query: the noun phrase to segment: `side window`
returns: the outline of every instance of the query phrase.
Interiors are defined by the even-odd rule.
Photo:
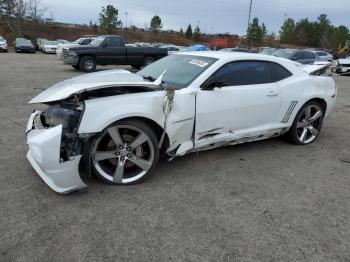
[[[303,59],[303,57],[302,52],[295,52],[295,53],[292,57],[293,60],[299,60]]]
[[[213,78],[219,81],[224,83],[224,85],[229,86],[250,85],[271,83],[272,81],[270,66],[270,62],[258,61],[243,61],[239,62],[235,62],[227,65],[217,71],[213,76]]]
[[[85,39],[81,41],[81,45],[87,45],[91,42],[90,41],[89,39]]]
[[[276,63],[271,63],[272,76],[275,83],[276,82],[277,82],[287,78],[293,75],[292,74],[291,72],[290,72],[282,66]]]
[[[322,52],[317,52],[317,55],[320,56],[326,56],[326,53]]]
[[[307,59],[316,59],[316,55],[314,53],[310,52],[303,52],[304,58]]]
[[[113,38],[109,38],[108,41],[109,45],[108,46],[113,48],[114,47],[120,47],[121,45],[121,39],[116,37],[111,37]]]

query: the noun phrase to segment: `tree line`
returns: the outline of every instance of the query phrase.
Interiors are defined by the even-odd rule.
[[[22,36],[23,32],[22,31],[23,25],[26,21],[30,21],[34,23],[34,25],[39,23],[39,22],[43,21],[43,17],[46,12],[49,8],[49,7],[42,4],[41,0],[0,0],[0,27],[3,27],[6,31],[11,32],[13,36]]]
[[[293,44],[305,46],[333,49],[338,49],[339,45],[344,46],[346,41],[350,39],[350,33],[348,28],[344,25],[334,26],[326,14],[321,14],[316,21],[311,21],[307,18],[300,19],[299,21],[296,21],[292,18],[286,18],[279,32],[279,39],[281,43],[288,44]],[[277,38],[274,33],[269,34],[264,23],[260,24],[259,20],[256,16],[250,24],[247,31],[247,40],[250,46],[258,46],[263,44],[272,40],[276,40]]]
[[[278,38],[274,33],[269,33],[265,24],[260,22],[256,16],[248,26],[246,38],[247,45],[252,46],[256,46],[267,45],[274,42],[279,39],[281,43],[326,48],[333,49],[337,49],[339,45],[343,46],[350,37],[349,28],[343,25],[338,26],[334,26],[326,14],[321,14],[316,21],[310,21],[307,17],[296,21],[292,18],[287,18],[281,27]],[[44,21],[44,16],[49,8],[42,3],[41,0],[0,0],[0,27],[11,33],[15,37],[23,35],[23,24],[28,21],[36,24]],[[122,23],[119,17],[119,11],[115,6],[111,5],[103,6],[99,15],[98,24],[94,24],[90,21],[90,26],[97,31],[110,34],[115,33],[122,27]],[[198,24],[193,31],[191,23],[186,30],[180,29],[179,34],[188,39],[195,41],[200,41],[204,39],[200,28]],[[163,26],[162,19],[158,14],[152,17],[150,24],[150,30],[155,33],[160,32]]]

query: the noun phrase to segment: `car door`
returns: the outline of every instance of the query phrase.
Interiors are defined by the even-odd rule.
[[[119,37],[111,37],[109,40],[109,49],[111,50],[112,58],[112,64],[117,65],[125,65],[127,59],[126,48],[123,43],[122,39]]]
[[[211,76],[197,93],[196,108],[195,147],[200,148],[213,144],[222,142],[239,141],[266,135],[271,130],[272,124],[276,119],[282,102],[279,86],[273,81],[271,71],[271,63],[264,61],[257,61],[239,61],[227,64]],[[213,88],[210,83],[220,87]]]
[[[311,52],[307,51],[302,51],[303,61],[300,63],[307,64],[313,64],[316,60],[317,58],[315,54]]]
[[[102,44],[102,47],[100,51],[99,49],[100,54],[101,64],[110,65],[125,65],[126,63],[126,49],[122,44],[122,39],[118,37],[108,37],[110,38],[106,38]]]
[[[303,56],[302,52],[298,51],[296,52],[295,52],[291,58],[291,60],[304,64],[305,62],[304,56]]]

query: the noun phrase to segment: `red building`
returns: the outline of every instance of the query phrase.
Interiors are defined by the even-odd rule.
[[[209,39],[208,46],[210,49],[215,50],[219,50],[223,48],[235,48],[238,40],[238,36],[236,35],[230,35],[226,34],[228,35],[216,35]]]

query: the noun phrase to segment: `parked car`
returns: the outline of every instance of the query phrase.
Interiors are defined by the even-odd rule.
[[[154,47],[149,43],[137,42],[133,44],[136,45],[138,47]]]
[[[71,43],[63,44],[59,44],[59,45],[56,52],[57,55],[62,56],[62,54],[63,48],[67,48],[77,46],[83,45],[87,45],[91,43],[94,39],[97,39],[94,37],[83,37],[85,38],[80,38]]]
[[[167,49],[168,53],[169,54],[173,54],[181,51],[183,50],[179,47],[174,45],[162,45],[158,47],[161,48]]]
[[[239,52],[252,53],[252,51],[250,49],[246,48],[241,48],[237,47],[235,48],[225,48],[220,50],[220,51],[233,52]]]
[[[138,69],[144,66],[146,66],[167,55],[167,50],[163,49],[146,47],[142,48],[125,47],[123,38],[119,36],[108,35],[106,36],[101,36],[97,38],[87,46],[81,46],[64,48],[62,57],[65,64],[72,65],[75,69],[84,71],[85,72],[91,72],[95,71],[97,65],[130,65]]]
[[[276,57],[253,54],[214,52],[184,52],[166,57],[152,64],[135,74],[125,70],[110,70],[77,77],[57,84],[43,92],[29,102],[33,104],[47,104],[45,112],[35,111],[30,117],[26,130],[29,149],[27,157],[41,178],[56,192],[67,193],[86,187],[83,181],[85,176],[93,173],[102,180],[112,185],[131,184],[140,182],[149,176],[162,155],[172,158],[199,151],[226,145],[232,145],[284,135],[295,145],[307,145],[313,143],[320,134],[323,122],[332,110],[336,100],[337,90],[334,80],[328,77],[311,76],[302,70],[296,63]]]
[[[349,57],[345,59],[340,59],[337,61],[337,65],[335,69],[335,72],[339,74],[350,74],[350,57]]]
[[[48,39],[43,38],[42,37],[38,43],[39,52],[40,51],[44,50],[43,49],[43,47],[46,41],[48,41]]]
[[[15,43],[15,52],[18,53],[35,53],[35,48],[31,41],[27,39],[23,38],[16,38]]]
[[[0,37],[0,52],[8,52],[8,47],[6,39],[1,36]]]
[[[261,54],[267,55],[271,55],[273,53],[278,49],[275,48],[265,48],[261,50],[260,53]]]
[[[185,49],[187,50],[184,51],[209,51],[209,48],[207,46],[203,45],[194,45],[192,46],[191,46]]]
[[[313,53],[317,56],[317,60],[324,61],[333,62],[333,55],[328,53],[324,51],[310,51]]]
[[[298,62],[304,64],[313,64],[316,60],[317,62],[317,55],[310,51],[301,50],[289,49],[279,49],[272,53],[273,56],[281,57],[284,58]]]
[[[56,41],[60,44],[70,44],[73,43],[69,41],[64,39],[57,39]]]
[[[48,39],[41,38],[37,38],[34,44],[36,52],[37,51],[41,51],[40,46],[42,41],[44,41]]]
[[[50,54],[56,54],[56,51],[58,47],[59,43],[56,41],[46,41],[43,46],[43,53]]]

